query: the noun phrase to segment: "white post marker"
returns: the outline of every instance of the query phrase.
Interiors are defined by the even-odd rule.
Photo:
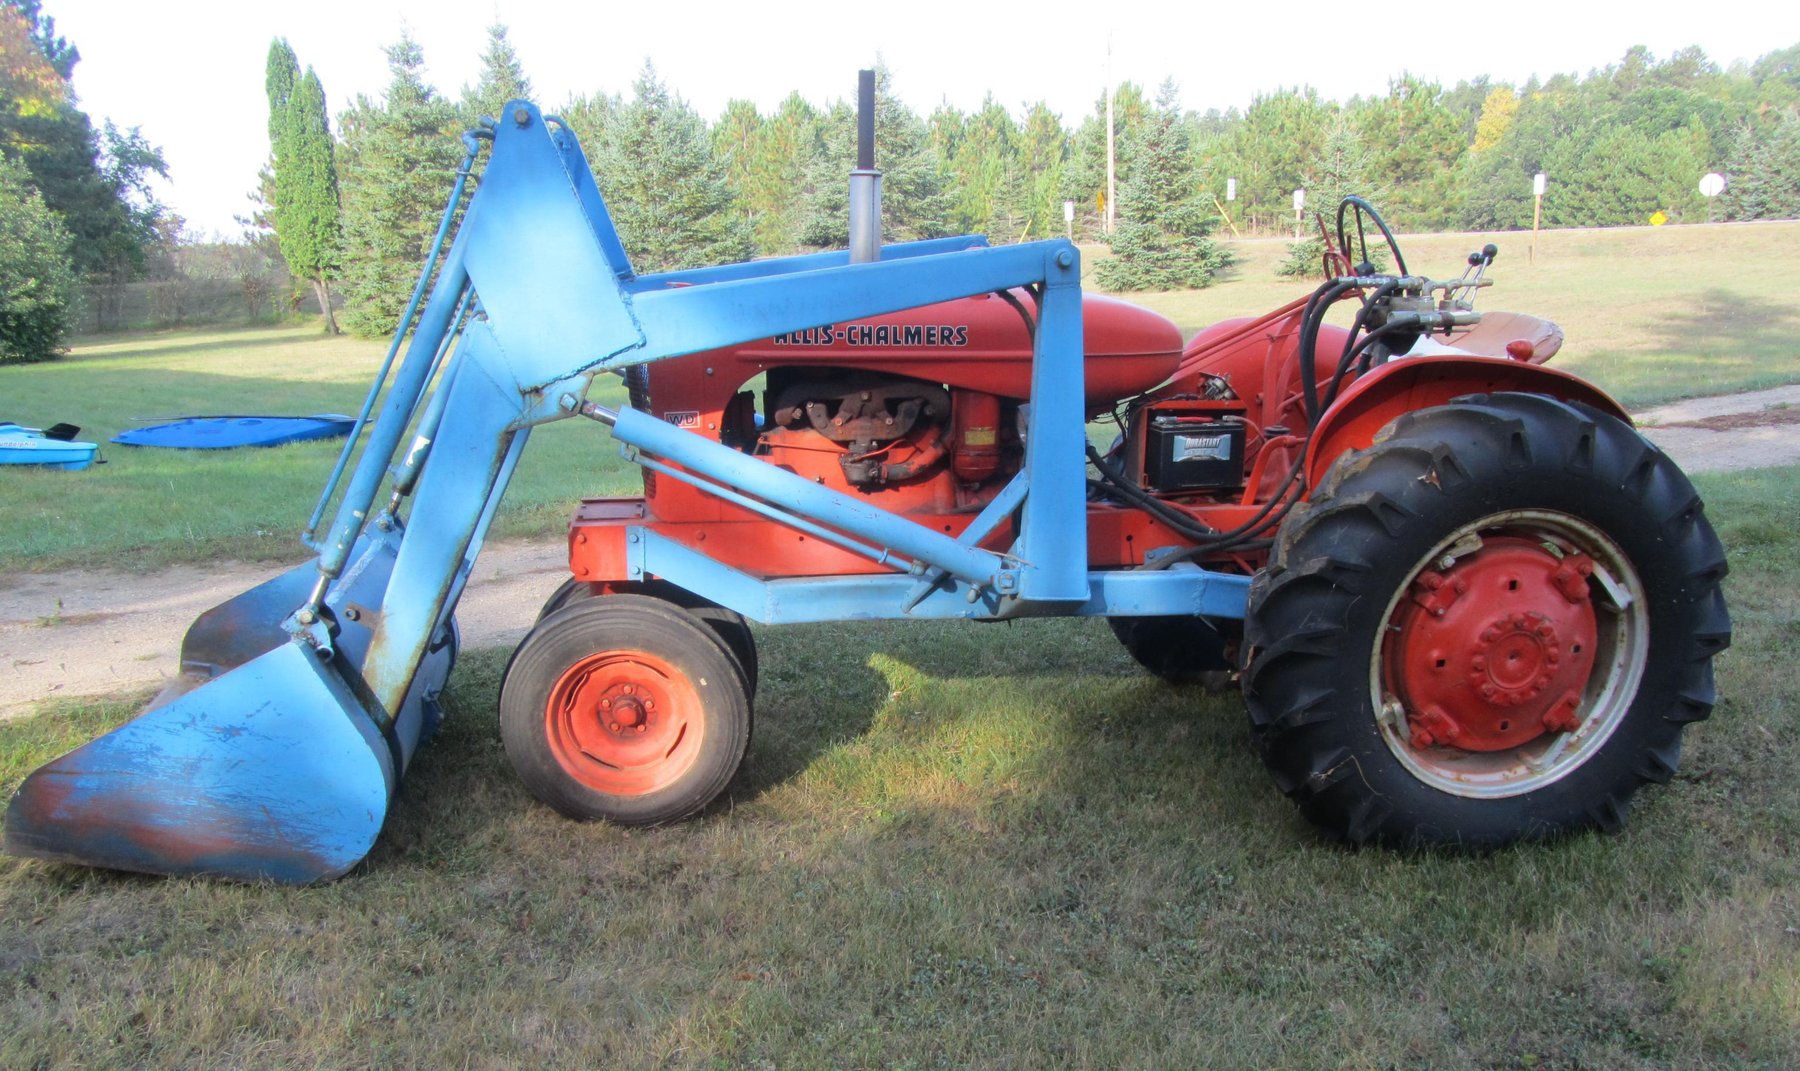
[[[1072,241],[1072,225],[1075,215],[1075,202],[1066,199],[1063,203],[1063,214],[1067,230],[1067,237]]]
[[[1305,200],[1305,190],[1301,188],[1293,191],[1293,205],[1295,216],[1295,238],[1297,239],[1301,236],[1302,224],[1302,216]]]
[[[1227,178],[1226,194],[1225,198],[1227,202],[1235,201],[1237,185],[1235,178]]]
[[[1535,263],[1535,249],[1541,217],[1541,210],[1542,202],[1547,186],[1547,174],[1541,171],[1536,173],[1533,180],[1534,210],[1533,235],[1528,251],[1528,263]]]
[[[1699,181],[1698,188],[1700,193],[1708,199],[1708,218],[1711,223],[1713,208],[1712,201],[1724,190],[1727,184],[1725,177],[1715,172],[1708,172]]]

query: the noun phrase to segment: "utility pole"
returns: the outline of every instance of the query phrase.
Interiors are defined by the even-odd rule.
[[[1112,69],[1112,36],[1110,31],[1107,38],[1106,65],[1106,195],[1104,211],[1103,229],[1109,237],[1114,233],[1116,214],[1116,194],[1114,92]]]

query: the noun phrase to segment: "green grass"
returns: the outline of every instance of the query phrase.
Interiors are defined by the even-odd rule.
[[[1491,240],[1501,251],[1489,275],[1496,283],[1480,295],[1477,308],[1526,312],[1558,322],[1567,337],[1554,366],[1588,377],[1634,409],[1680,398],[1758,389],[1800,381],[1800,363],[1794,360],[1793,340],[1800,331],[1800,308],[1792,297],[1800,287],[1800,224],[1780,223],[1541,232],[1532,258],[1529,233],[1400,236],[1410,271],[1442,279],[1460,274],[1466,255]],[[1177,321],[1189,333],[1224,318],[1253,314],[1284,303],[1317,282],[1276,279],[1275,268],[1285,256],[1285,241],[1227,243],[1241,258],[1220,286],[1205,290],[1131,296]]]
[[[1800,668],[1800,468],[1703,477],[1698,482],[1729,551],[1737,643],[1719,660],[1721,705],[1693,730],[1676,783],[1644,792],[1627,831],[1471,857],[1346,850],[1321,842],[1274,789],[1252,754],[1239,701],[1167,686],[1136,671],[1100,622],[1059,620],[1000,625],[843,624],[758,630],[765,672],[749,766],[722,802],[699,820],[653,832],[569,823],[530,800],[503,759],[493,713],[503,651],[472,652],[454,674],[448,727],[417,761],[369,863],[332,886],[295,890],[144,878],[0,858],[0,1067],[703,1067],[1786,1068],[1800,1065]],[[123,702],[58,708],[0,727],[0,795],[38,763],[130,715]]]
[[[291,560],[303,555],[297,537],[338,455],[342,441],[297,444],[265,450],[177,451],[102,445],[103,464],[79,473],[0,467],[0,483],[9,507],[0,516],[0,568],[143,567],[226,558]],[[312,327],[283,327],[124,335],[79,344],[69,358],[50,364],[0,368],[0,395],[6,397],[4,417],[26,425],[79,424],[85,440],[102,441],[149,418],[197,414],[357,412],[385,351],[385,343],[322,336]],[[639,484],[602,428],[586,421],[567,421],[538,430],[513,479],[497,535],[561,532],[579,496],[633,491]],[[624,393],[616,377],[604,377],[594,399],[618,405]]]
[[[1526,235],[1441,235],[1403,238],[1411,269],[1432,274],[1453,274],[1466,252],[1492,237],[1502,248],[1495,288],[1482,295],[1482,307],[1533,311],[1561,322],[1569,338],[1557,365],[1589,376],[1631,405],[1800,381],[1791,346],[1800,318],[1791,295],[1800,290],[1800,256],[1792,251],[1800,230],[1792,223],[1544,233],[1534,263],[1526,262]],[[296,537],[336,456],[337,444],[313,443],[268,450],[210,454],[106,447],[106,464],[79,474],[0,468],[0,570],[113,566],[136,568],[225,558],[294,560],[302,556]],[[148,418],[191,414],[355,412],[385,348],[384,343],[322,337],[308,326],[140,333],[87,340],[62,362],[0,369],[1,418],[32,425],[70,422],[101,441]],[[496,535],[552,535],[563,529],[574,502],[583,495],[630,493],[638,482],[601,429],[584,421],[565,421],[535,431],[496,526]],[[1260,314],[1305,291],[1311,284],[1274,277],[1284,242],[1238,243],[1239,263],[1218,286],[1202,291],[1133,295],[1192,332],[1222,318]],[[603,377],[595,399],[617,403],[624,396],[615,377]]]

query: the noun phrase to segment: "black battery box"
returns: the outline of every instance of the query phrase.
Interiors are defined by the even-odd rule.
[[[1150,416],[1144,442],[1144,486],[1150,490],[1163,493],[1238,488],[1244,483],[1245,426],[1240,417],[1205,414],[1158,413]]]

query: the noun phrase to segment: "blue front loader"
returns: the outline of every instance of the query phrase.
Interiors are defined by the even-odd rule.
[[[185,690],[166,696],[129,724],[41,767],[22,784],[5,815],[5,847],[12,853],[128,870],[301,884],[340,877],[371,850],[404,770],[439,718],[436,701],[455,657],[454,608],[532,426],[581,414],[606,423],[634,461],[696,480],[775,519],[859,550],[889,565],[894,575],[764,583],[644,533],[638,565],[761,620],[1112,613],[1241,615],[1246,580],[1186,567],[1150,573],[1089,574],[1086,545],[1082,327],[1078,251],[1064,240],[988,249],[977,238],[888,246],[876,262],[852,264],[839,252],[646,277],[634,275],[576,140],[556,119],[515,101],[492,132],[491,156],[448,249],[433,258],[306,536],[318,559],[209,611],[192,627],[182,650]],[[1024,285],[1039,299],[1024,470],[960,541],[628,409],[616,413],[584,402],[595,374],[835,322]],[[1005,519],[1018,516],[1018,538],[1004,554],[975,546]],[[442,249],[464,187],[459,179],[438,238]],[[314,537],[331,502],[336,520]],[[487,134],[469,139],[471,163]]]

